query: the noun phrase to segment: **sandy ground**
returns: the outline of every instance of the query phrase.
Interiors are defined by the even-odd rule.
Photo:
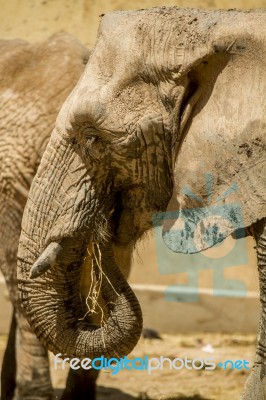
[[[238,400],[243,386],[248,374],[247,370],[225,369],[217,367],[212,371],[204,369],[191,371],[186,369],[178,370],[171,370],[167,368],[163,370],[155,370],[149,375],[147,371],[120,371],[116,376],[110,372],[102,372],[98,381],[98,400],[131,400],[135,399],[144,400],[180,400],[184,399],[197,400]],[[141,339],[138,345],[131,354],[130,358],[147,356],[152,357],[158,357],[162,356],[173,359],[178,357],[192,359],[199,358],[204,359],[212,357],[217,364],[230,359],[234,361],[239,360],[247,360],[250,367],[254,356],[256,336],[252,335],[198,334],[191,335],[161,335],[163,340],[153,339]],[[54,387],[59,389],[64,387],[66,371],[54,370],[54,359],[51,354],[51,368]],[[6,337],[0,336],[0,362],[2,359]],[[57,390],[58,399],[62,390]],[[213,349],[213,353],[205,351]]]

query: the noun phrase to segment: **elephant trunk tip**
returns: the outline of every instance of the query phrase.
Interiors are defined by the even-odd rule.
[[[36,261],[32,267],[30,271],[30,276],[29,274],[30,279],[35,279],[43,274],[55,265],[57,258],[62,251],[63,249],[61,245],[59,243],[55,242],[51,242],[46,248]]]

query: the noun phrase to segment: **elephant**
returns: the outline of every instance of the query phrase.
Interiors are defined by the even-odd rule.
[[[0,70],[0,211],[1,224],[0,231],[0,252],[1,270],[5,279],[14,311],[7,345],[2,366],[1,383],[1,400],[22,399],[54,399],[50,377],[48,356],[46,348],[39,342],[23,315],[18,298],[16,270],[18,244],[20,233],[22,216],[31,183],[36,172],[54,125],[56,117],[61,106],[77,82],[83,72],[89,57],[89,51],[75,39],[66,33],[59,33],[52,36],[44,42],[32,44],[22,40],[0,40],[1,53]],[[65,392],[64,398],[69,398]]]
[[[52,353],[75,358],[123,357],[131,352],[138,341],[142,327],[142,313],[137,299],[121,273],[113,252],[115,247],[125,254],[132,252],[133,247],[154,224],[162,224],[163,241],[173,251],[187,253],[199,252],[218,244],[230,235],[238,237],[254,235],[257,245],[261,306],[260,327],[255,362],[243,392],[242,400],[261,400],[266,398],[265,273],[266,252],[265,203],[265,121],[266,10],[243,11],[231,10],[210,11],[162,7],[144,10],[107,13],[101,19],[96,44],[82,77],[60,110],[50,139],[31,187],[23,218],[18,253],[18,284],[22,306],[29,323],[39,339]],[[86,319],[80,298],[80,284],[87,246],[94,249],[90,253],[94,262],[93,275],[105,304],[103,321],[93,325]],[[93,308],[89,302],[88,311]]]

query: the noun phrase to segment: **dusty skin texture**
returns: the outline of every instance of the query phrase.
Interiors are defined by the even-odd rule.
[[[257,243],[262,307],[258,345],[254,368],[248,379],[242,398],[246,400],[262,400],[266,397],[265,374],[265,234],[265,186],[263,171],[265,167],[265,100],[263,96],[266,87],[265,74],[266,59],[265,48],[266,13],[262,11],[252,12],[223,11],[209,12],[187,9],[172,9],[162,8],[145,11],[111,13],[103,17],[100,27],[97,42],[83,76],[61,109],[54,130],[31,188],[23,219],[18,260],[18,277],[23,306],[29,322],[42,342],[51,350],[73,357],[122,356],[128,354],[137,343],[141,330],[141,314],[138,303],[120,271],[113,250],[113,244],[130,253],[134,244],[151,226],[154,213],[175,211],[174,216],[163,215],[164,238],[167,245],[177,245],[174,251],[193,252],[210,247],[232,233],[237,236],[253,233]],[[93,326],[84,318],[79,293],[81,270],[88,242],[94,248],[95,276],[102,281],[101,294],[107,304],[106,317],[101,326]],[[180,223],[181,216],[187,225],[180,240],[176,240],[172,226]],[[220,202],[225,214],[213,220],[213,210]],[[197,236],[195,229],[199,220],[202,220]],[[239,204],[238,208],[231,208],[231,202]],[[189,245],[194,238],[196,250]]]
[[[64,34],[58,34],[53,36],[46,41],[32,45],[24,41],[0,41],[1,58],[0,63],[0,218],[1,222],[0,231],[0,258],[1,270],[5,278],[14,310],[13,322],[1,375],[1,400],[18,399],[38,398],[52,399],[52,390],[50,380],[46,350],[39,342],[22,315],[17,303],[18,297],[16,275],[16,258],[22,215],[32,180],[36,171],[55,122],[56,116],[63,102],[77,82],[83,71],[89,56],[89,51],[70,35]]]

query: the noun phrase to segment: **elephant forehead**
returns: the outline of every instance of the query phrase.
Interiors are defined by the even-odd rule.
[[[238,10],[207,10],[188,8],[165,7],[157,8],[130,11],[111,12],[104,15],[101,21],[99,32],[101,34],[106,34],[107,37],[116,36],[120,32],[125,34],[135,28],[135,36],[143,34],[143,28],[150,27],[150,34],[156,33],[162,37],[166,32],[171,33],[174,28],[181,33],[183,29],[187,32],[192,29],[209,30],[212,25],[226,26],[226,29],[230,32],[237,31],[239,27],[241,31],[248,30],[248,25],[254,23],[254,26],[259,24],[263,28],[264,22],[266,17],[264,9],[248,11]],[[196,42],[202,40],[195,35],[189,40]],[[169,26],[173,28],[169,31]]]
[[[194,9],[187,9],[164,8],[129,12],[115,12],[107,14],[103,17],[100,25],[96,45],[92,53],[80,86],[84,87],[86,83],[90,94],[99,96],[101,87],[101,92],[106,89],[107,84],[111,82],[119,89],[119,85],[124,86],[135,82],[139,77],[146,78],[152,82],[176,80],[180,74],[187,73],[195,63],[212,54],[223,53],[233,53],[245,50],[245,40],[249,41],[251,37],[264,40],[264,48],[265,46],[266,12],[260,12],[249,13],[233,11],[206,11]]]
[[[241,48],[243,38],[251,35],[264,40],[266,28],[266,13],[262,10],[251,12],[232,10],[224,10],[208,11],[196,9],[162,8],[124,12],[114,12],[106,14],[103,18],[100,26],[97,46],[103,41],[108,44],[104,50],[110,54],[117,52],[121,55],[121,64],[130,56],[131,63],[138,59],[138,66],[146,67],[150,64],[165,69],[176,69],[184,64],[188,65],[196,58],[201,58],[205,54],[229,51],[232,43]],[[123,73],[130,73],[130,69]],[[119,64],[115,68],[119,68]]]

